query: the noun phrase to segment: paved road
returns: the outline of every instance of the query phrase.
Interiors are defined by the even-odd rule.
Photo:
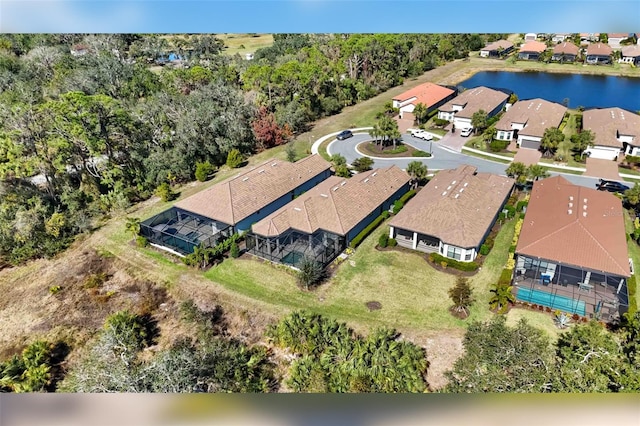
[[[386,158],[382,159],[373,157],[374,161],[374,167],[387,167],[395,164],[404,170],[411,161],[419,160],[428,166],[429,170],[437,170],[457,168],[461,164],[471,165],[477,167],[478,171],[503,175],[509,165],[462,154],[440,146],[438,142],[427,142],[408,135],[403,135],[403,141],[417,149],[432,153],[432,158]],[[326,149],[330,155],[339,154],[345,157],[348,164],[364,155],[356,151],[357,145],[372,138],[366,133],[355,133],[353,137],[342,141],[333,140]],[[551,175],[561,175],[571,182],[578,185],[594,188],[598,178],[562,173],[551,172]]]

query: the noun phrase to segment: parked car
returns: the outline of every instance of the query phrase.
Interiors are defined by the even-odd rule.
[[[468,127],[460,130],[460,135],[463,137],[468,137],[472,132],[473,128],[472,127]]]
[[[420,129],[415,129],[417,130],[411,130],[411,136],[428,141],[432,140],[434,138],[433,137],[430,133]]]
[[[345,130],[341,132],[336,136],[336,139],[341,140],[347,139],[353,136],[353,133],[349,130]]]
[[[631,188],[630,187],[619,182],[610,180],[600,179],[596,186],[597,189],[602,191],[615,192],[621,193]]]

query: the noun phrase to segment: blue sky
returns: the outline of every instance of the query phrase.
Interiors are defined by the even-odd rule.
[[[411,0],[407,1],[367,0],[205,0],[198,1],[148,0],[131,1],[113,0],[0,0],[0,32],[162,32],[166,33],[323,32],[530,32],[640,32],[640,0],[536,0],[498,0],[480,1],[458,0]]]

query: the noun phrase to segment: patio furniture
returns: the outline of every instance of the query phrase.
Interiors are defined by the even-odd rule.
[[[590,284],[586,282],[578,282],[579,289],[582,290],[589,292],[590,290],[594,288],[593,285]]]

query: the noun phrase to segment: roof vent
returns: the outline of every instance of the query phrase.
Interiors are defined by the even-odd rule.
[[[447,188],[447,190],[450,190],[452,186],[450,184]]]
[[[376,176],[377,172],[375,172],[371,175],[373,176]]]
[[[463,186],[466,187],[468,186],[468,182],[465,182]]]
[[[346,181],[342,181],[344,182],[341,182],[340,186],[344,186],[346,183]]]
[[[573,207],[573,203],[569,203],[568,206],[569,208]]]
[[[587,204],[583,205],[583,210],[587,210],[587,205],[585,205]]]
[[[585,212],[587,211],[583,212],[583,217],[587,217],[587,212]]]
[[[294,207],[294,210],[296,211],[300,211],[302,210],[298,207]]]
[[[569,216],[570,215],[572,214],[572,210],[570,208],[568,211]]]
[[[573,196],[569,196],[569,200],[572,201],[573,201]]]
[[[458,198],[460,194],[456,194],[454,197],[456,200]]]
[[[451,184],[453,185],[457,183],[457,182],[455,179]]]
[[[445,190],[442,194],[442,196],[445,196],[447,193]]]
[[[264,173],[264,171],[266,170],[263,169],[259,170],[258,174],[259,173]]]
[[[586,204],[588,200],[586,199],[588,198],[584,198],[583,202]]]
[[[277,165],[278,164],[275,162],[270,165],[273,167]]]
[[[328,195],[323,193],[320,195],[325,198],[328,198]]]
[[[369,178],[366,178],[364,181],[364,183],[367,183],[369,180]]]
[[[332,187],[332,191],[334,191],[334,192],[340,187],[337,186],[333,188]]]
[[[248,180],[250,178],[248,177],[244,177],[242,180],[243,182]]]
[[[464,188],[461,188],[459,191],[459,193],[462,193],[464,190]]]

